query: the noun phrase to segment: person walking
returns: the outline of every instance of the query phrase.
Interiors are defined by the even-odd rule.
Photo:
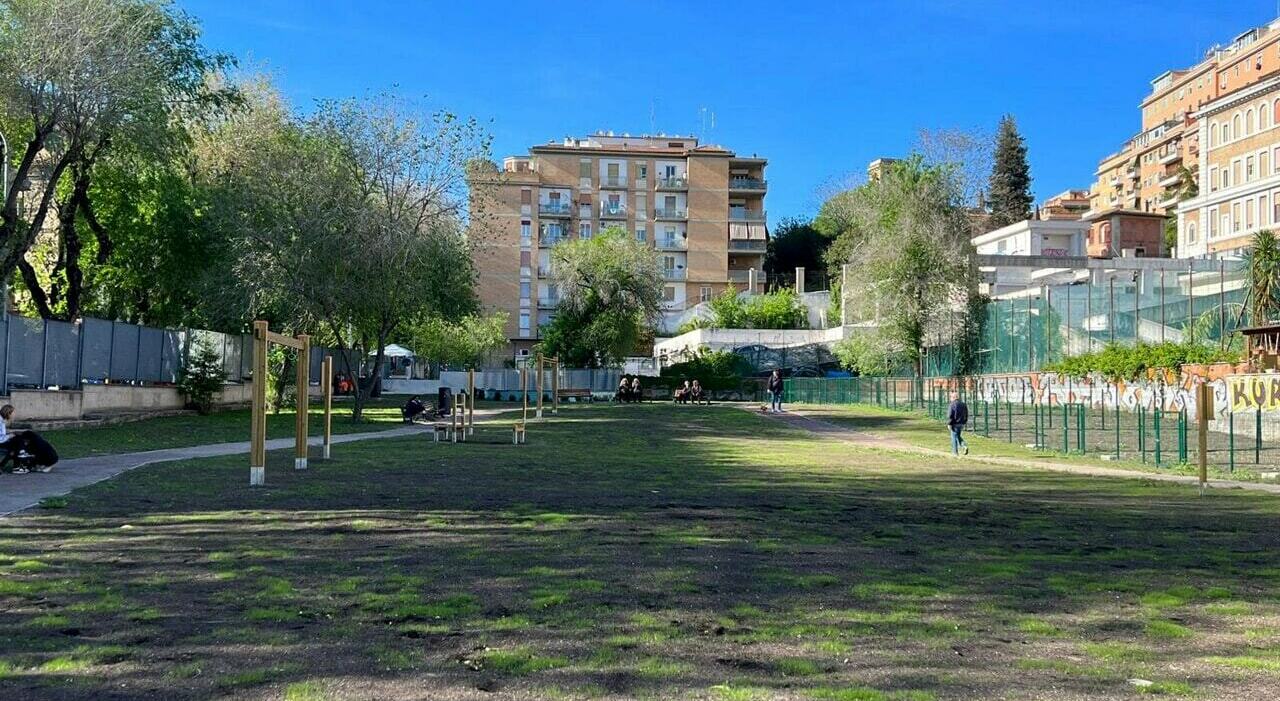
[[[961,433],[968,422],[969,414],[967,405],[961,400],[958,392],[954,390],[950,392],[950,402],[947,419],[951,434],[951,443],[953,454],[960,455],[962,450],[964,455],[969,455],[969,449]]]
[[[767,390],[770,396],[770,412],[777,413],[782,413],[782,400],[784,384],[778,369],[774,369],[768,379]]]

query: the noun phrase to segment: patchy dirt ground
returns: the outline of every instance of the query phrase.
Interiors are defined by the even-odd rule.
[[[651,405],[572,409],[530,429],[528,446],[514,447],[501,424],[480,427],[475,444],[435,444],[426,436],[344,446],[333,460],[296,473],[287,454],[273,455],[266,488],[249,489],[242,458],[151,466],[77,493],[61,507],[0,521],[0,699],[544,699],[563,698],[924,700],[931,699],[1124,699],[1152,693],[1204,699],[1280,698],[1280,541],[1274,497],[1040,472],[856,449],[729,407]]]

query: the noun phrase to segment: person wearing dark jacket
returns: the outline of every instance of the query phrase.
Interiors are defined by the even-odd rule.
[[[769,377],[767,385],[767,390],[770,396],[770,411],[779,414],[782,410],[783,381],[779,369],[774,369]]]
[[[961,433],[968,422],[968,406],[961,400],[958,392],[952,391],[950,395],[951,402],[949,406],[947,420],[951,433],[951,442],[953,453],[958,455],[962,452],[966,455],[970,452],[967,445]]]

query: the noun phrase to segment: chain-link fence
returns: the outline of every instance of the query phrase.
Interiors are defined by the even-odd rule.
[[[957,391],[969,407],[969,432],[1044,451],[1094,456],[1144,463],[1158,467],[1198,463],[1196,408],[1186,387],[1166,387],[1135,395],[1131,387],[1116,392],[1113,385],[1053,389],[1038,383],[985,381],[981,378],[792,378],[785,381],[784,401],[802,404],[864,404],[890,409],[922,412],[944,424],[952,390]],[[1208,423],[1206,463],[1227,473],[1250,470],[1259,472],[1280,470],[1280,411],[1233,412],[1225,405],[1225,388],[1214,382],[1215,407]]]
[[[1072,355],[1098,350],[1109,344],[1179,342],[1189,340],[1221,345],[1229,342],[1241,322],[1247,275],[1240,261],[1221,261],[1216,271],[1177,267],[1107,271],[1091,284],[1051,285],[1030,288],[1025,297],[992,300],[987,306],[975,371],[983,373],[1030,372]],[[925,375],[950,376],[958,370],[957,348],[950,342],[961,333],[959,312],[946,314],[931,334],[924,361]]]
[[[76,389],[86,384],[174,385],[192,352],[203,345],[211,348],[221,358],[227,382],[240,383],[252,378],[252,336],[193,329],[163,329],[91,318],[68,322],[5,314],[0,327],[0,375],[4,385],[0,393],[7,394],[9,388],[36,389]],[[312,382],[320,382],[323,357],[334,356],[335,373],[345,367],[339,351],[317,347],[310,353],[310,376]],[[358,358],[352,356],[353,368],[362,368]]]

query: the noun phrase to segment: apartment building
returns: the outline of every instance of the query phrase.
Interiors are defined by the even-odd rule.
[[[1191,68],[1167,71],[1151,81],[1151,92],[1141,104],[1141,131],[1125,143],[1120,150],[1102,159],[1096,172],[1096,180],[1090,191],[1090,215],[1099,215],[1116,210],[1171,215],[1180,207],[1178,200],[1186,188],[1183,179],[1184,167],[1194,177],[1198,173],[1204,145],[1198,116],[1208,105],[1259,83],[1280,71],[1280,19],[1265,26],[1253,28],[1237,36],[1228,45],[1211,48],[1203,60]],[[1094,232],[1094,239],[1100,238],[1100,232]]]
[[[473,238],[479,297],[484,308],[509,312],[507,334],[516,355],[528,354],[539,337],[539,327],[550,322],[561,295],[549,278],[554,264],[552,248],[564,240],[588,238],[610,227],[619,227],[653,248],[665,275],[663,310],[674,315],[694,304],[708,300],[731,285],[742,291],[753,281],[763,291],[763,262],[767,241],[765,158],[741,155],[720,146],[700,144],[694,137],[634,136],[603,133],[530,147],[528,155],[505,158],[500,171],[472,176],[472,196],[486,196],[484,231]]]
[[[1280,75],[1254,84],[1204,106],[1197,114],[1202,151],[1199,167],[1200,190],[1197,196],[1181,203],[1178,210],[1179,251],[1182,257],[1232,255],[1247,247],[1253,234],[1262,229],[1280,227],[1280,136]]]

